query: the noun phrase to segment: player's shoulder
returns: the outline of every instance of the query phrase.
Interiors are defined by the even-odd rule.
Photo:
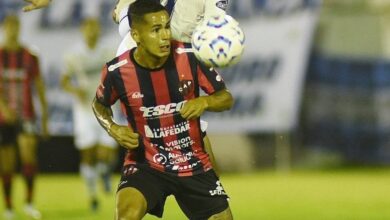
[[[188,61],[194,64],[197,64],[198,62],[198,61],[194,55],[191,43],[182,42],[178,41],[172,41],[172,42],[171,46],[173,50],[174,56],[173,56],[176,62],[179,60],[184,59],[188,59]]]
[[[185,47],[185,43],[177,40],[172,40],[171,43],[172,48],[176,49],[177,48],[181,47]]]
[[[24,51],[31,56],[34,57],[38,58],[39,56],[39,49],[38,47],[33,45],[29,46],[22,45],[22,50]]]
[[[113,72],[119,68],[127,65],[133,65],[131,60],[130,57],[130,51],[127,51],[115,57],[106,63],[106,65],[108,72]]]
[[[187,43],[175,40],[172,40],[171,43],[171,47],[173,50],[175,54],[180,55],[184,54],[190,51],[191,51],[192,45],[191,47],[191,43]]]

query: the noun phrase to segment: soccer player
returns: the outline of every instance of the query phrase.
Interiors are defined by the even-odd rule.
[[[185,45],[176,41],[171,42],[171,34],[169,24],[169,15],[165,8],[154,1],[140,1],[134,2],[129,8],[129,15],[131,19],[131,34],[136,43],[137,47],[113,59],[103,68],[101,82],[97,90],[93,106],[96,117],[100,123],[110,135],[116,139],[119,144],[127,149],[127,153],[122,171],[122,175],[117,194],[116,219],[141,219],[147,213],[162,217],[164,204],[167,196],[174,195],[180,207],[189,219],[232,219],[227,195],[213,169],[208,155],[205,151],[201,131],[199,118],[205,110],[218,112],[228,110],[233,105],[233,98],[226,88],[221,76],[215,71],[207,68],[197,61],[193,54],[175,53],[176,49]],[[122,126],[115,123],[112,119],[112,112],[110,106],[114,104],[119,98],[122,110],[127,116],[129,126]],[[208,95],[198,96],[201,87]]]
[[[97,189],[97,181],[99,176],[103,177],[104,188],[106,192],[110,192],[111,188],[110,178],[113,162],[116,158],[116,142],[100,126],[96,121],[95,117],[91,109],[91,97],[95,97],[96,86],[99,81],[101,66],[106,61],[114,55],[113,50],[105,48],[99,43],[100,33],[100,26],[99,21],[95,18],[86,18],[81,25],[81,30],[84,40],[84,44],[78,46],[72,53],[67,56],[66,71],[62,78],[61,83],[64,90],[72,94],[75,98],[73,103],[74,129],[75,144],[81,154],[80,171],[87,185],[91,203],[91,207],[94,212],[98,208]]]
[[[17,140],[16,129],[16,119],[12,112],[9,108],[4,100],[0,97],[0,172],[2,179],[4,195],[6,210],[3,215],[6,220],[11,219],[15,216],[12,210],[11,193],[12,179],[12,175],[14,171],[15,167],[15,160],[16,156],[14,147],[15,147]]]
[[[34,181],[37,169],[36,150],[37,139],[36,141],[35,113],[33,106],[33,86],[38,93],[42,115],[41,116],[42,135],[47,136],[47,111],[45,97],[45,90],[44,83],[40,75],[39,64],[38,58],[34,55],[19,42],[19,29],[20,25],[18,17],[14,15],[7,15],[3,21],[4,37],[4,42],[0,49],[0,100],[8,106],[2,108],[2,114],[8,111],[8,115],[12,114],[15,118],[11,120],[6,116],[3,120],[0,115],[0,122],[1,126],[7,126],[7,122],[11,122],[17,126],[17,143],[19,150],[23,174],[27,188],[25,212],[34,219],[39,219],[41,216],[40,212],[33,207],[33,199]],[[3,159],[2,163],[8,165],[2,166],[2,176],[4,192],[4,197],[7,210],[5,215],[12,216],[11,186],[12,180],[12,175],[15,171],[15,145],[12,137],[14,134],[12,130],[9,140],[0,149],[1,159]]]
[[[172,33],[172,38],[175,40],[186,43],[190,46],[192,34],[196,26],[200,24],[204,20],[211,16],[220,15],[224,15],[229,0],[201,0],[191,1],[190,5],[187,0],[154,0],[160,2],[167,10],[170,15],[170,25]],[[119,24],[118,27],[122,40],[117,50],[117,56],[137,46],[130,33],[130,20],[127,12],[130,4],[136,0],[118,0],[113,13],[113,18],[115,22]],[[218,171],[216,162],[209,138],[206,134],[206,130],[208,125],[206,121],[201,120],[201,126],[203,133],[205,150],[209,154],[214,170]]]
[[[191,36],[195,27],[208,17],[215,15],[224,15],[229,0],[200,0],[192,1],[190,5],[187,0],[159,0],[161,4],[165,6],[170,14],[171,18],[171,28],[173,32],[173,39],[183,42],[190,43],[191,41]],[[128,8],[130,4],[136,0],[117,0],[116,6],[113,12],[113,18],[115,22],[119,24],[118,27],[122,40],[117,50],[117,56],[130,49],[136,46],[135,42],[132,38],[130,32],[129,18],[127,15]],[[204,138],[205,148],[211,159],[214,169],[217,170],[217,166],[208,136],[206,134],[207,124],[208,123],[202,120],[201,125],[204,132]],[[52,0],[25,0],[31,3],[31,4],[25,7],[25,11],[46,7]]]

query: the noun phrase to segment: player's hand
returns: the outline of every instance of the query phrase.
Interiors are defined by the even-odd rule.
[[[186,102],[183,107],[180,111],[181,116],[185,119],[190,120],[197,118],[199,118],[207,108],[209,106],[205,97],[199,97],[194,99],[193,99]]]
[[[52,0],[23,0],[26,2],[30,3],[30,4],[24,7],[23,6],[23,11],[27,12],[33,10],[45,7],[49,5],[51,1]]]
[[[117,24],[119,24],[119,15],[117,15],[116,8],[115,6],[115,8],[112,12],[112,17],[113,21]]]
[[[47,140],[49,138],[48,123],[48,119],[47,114],[43,114],[42,117],[42,122],[41,120],[42,126],[42,136],[44,140]]]
[[[15,113],[7,106],[6,105],[1,99],[0,102],[0,113],[2,116],[5,122],[11,124],[15,123],[17,119]]]
[[[129,150],[137,148],[139,145],[139,134],[134,132],[127,126],[113,124],[108,131],[110,135],[111,136],[122,146]]]

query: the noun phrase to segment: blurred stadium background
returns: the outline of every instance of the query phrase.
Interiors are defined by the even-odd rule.
[[[236,99],[235,106],[231,111],[221,114],[208,114],[204,117],[210,124],[209,133],[225,186],[232,198],[232,207],[236,219],[390,219],[390,194],[388,189],[390,177],[390,65],[390,0],[230,0],[228,13],[237,19],[246,34],[246,49],[241,62],[234,66],[220,71]],[[98,14],[104,27],[104,43],[115,49],[120,41],[116,26],[110,16],[115,0],[55,0],[49,8],[25,14],[21,13],[23,42],[38,51],[47,87],[47,96],[50,109],[50,130],[52,135],[49,140],[42,140],[39,149],[39,162],[42,175],[38,183],[37,207],[42,209],[45,219],[111,219],[114,205],[113,196],[107,198],[104,210],[92,216],[87,209],[87,204],[80,195],[84,195],[81,179],[77,176],[79,155],[73,144],[72,115],[69,96],[60,89],[59,78],[64,69],[63,60],[64,53],[76,42],[82,41],[77,27],[83,17]],[[0,0],[0,21],[8,12],[19,11],[24,1],[12,0]],[[170,200],[164,219],[185,219]],[[14,194],[20,194],[22,187],[17,186]],[[118,170],[123,152],[119,152]]]

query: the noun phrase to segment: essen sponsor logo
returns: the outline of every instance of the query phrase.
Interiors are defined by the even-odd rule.
[[[175,103],[170,103],[166,105],[161,105],[149,107],[145,107],[145,106],[140,107],[140,111],[144,112],[143,113],[143,117],[146,118],[161,117],[159,116],[171,115],[180,112],[183,106],[186,101],[181,101],[183,102]]]

